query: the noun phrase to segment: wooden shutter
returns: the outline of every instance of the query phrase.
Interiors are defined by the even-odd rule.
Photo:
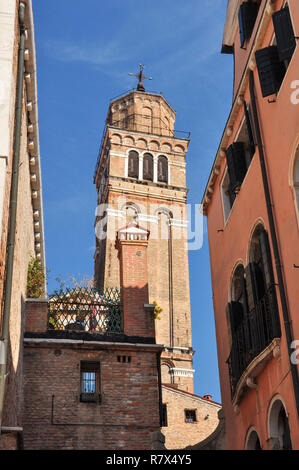
[[[259,238],[259,242],[260,246],[263,265],[264,278],[265,284],[267,289],[272,286],[274,285],[274,277],[272,261],[268,235],[266,230],[263,230],[260,235]]]
[[[244,276],[243,274],[242,281],[242,300],[244,315],[243,327],[244,335],[244,342],[246,350],[246,352],[250,350],[252,345],[251,336],[251,329],[250,322],[248,314],[249,313],[248,302],[247,290],[246,285],[246,281]]]
[[[258,286],[257,275],[257,271],[258,267],[257,267],[256,263],[249,263],[249,265],[245,268],[246,278],[246,288],[247,296],[248,308],[249,312],[253,310],[253,309],[257,303],[259,298]]]
[[[232,336],[242,322],[244,317],[243,307],[242,303],[233,301],[228,304],[228,310],[230,325]]]
[[[257,15],[259,7],[257,3],[251,3],[245,2],[240,6],[239,13],[239,23],[240,37],[241,47],[243,47],[246,41],[246,40],[250,39],[253,30]]]
[[[139,174],[139,160],[138,153],[134,151],[131,151],[129,154],[128,175],[129,177],[138,178]]]
[[[145,154],[143,160],[143,179],[153,181],[153,156],[150,154]]]
[[[166,182],[167,184],[168,178],[168,162],[166,157],[164,156],[160,156],[158,160],[158,181],[161,182]]]
[[[262,95],[264,97],[277,93],[281,85],[284,76],[286,71],[285,66],[279,59],[277,46],[270,46],[256,51],[255,55],[258,71]]]
[[[243,142],[235,142],[227,149],[226,153],[226,157],[230,182],[230,187],[233,192],[240,187],[246,174],[247,168],[246,161],[245,148]]]
[[[254,140],[252,127],[249,112],[246,102],[244,100],[244,111],[247,129],[249,141],[250,151],[251,157],[254,155],[255,151],[255,142]]]
[[[277,44],[278,55],[280,61],[290,60],[296,47],[296,41],[292,23],[290,15],[289,9],[290,8],[286,7],[274,13],[272,17],[276,38]]]

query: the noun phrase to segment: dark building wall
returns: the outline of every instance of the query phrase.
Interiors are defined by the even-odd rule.
[[[106,449],[157,449],[157,438],[159,438],[159,398],[157,376],[157,347],[150,345],[141,346],[119,345],[88,344],[81,342],[63,343],[56,341],[44,341],[43,344],[34,340],[26,339],[24,351],[24,390],[25,394],[24,413],[24,449],[70,449],[83,450]],[[100,361],[100,403],[80,403],[80,361]],[[122,356],[131,357],[130,362],[122,362]]]

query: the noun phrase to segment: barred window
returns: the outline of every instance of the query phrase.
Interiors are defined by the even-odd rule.
[[[100,394],[100,363],[96,362],[82,361],[81,364],[81,387],[80,402],[99,402]]]
[[[185,422],[188,423],[192,423],[197,421],[196,416],[196,410],[192,410],[186,409],[185,412]]]

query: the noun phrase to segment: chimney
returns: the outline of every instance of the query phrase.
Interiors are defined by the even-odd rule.
[[[149,305],[148,288],[148,277],[147,254],[149,231],[138,226],[135,222],[118,231],[117,240],[120,262],[120,283],[122,292],[124,331],[126,335],[131,336],[155,338],[154,305]]]
[[[211,401],[212,400],[212,396],[210,395],[204,395],[203,398],[204,399],[208,401]]]

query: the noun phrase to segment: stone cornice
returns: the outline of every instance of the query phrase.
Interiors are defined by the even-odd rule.
[[[36,63],[36,56],[33,19],[32,0],[23,0],[27,6],[26,10],[25,23],[27,34],[26,46],[27,52],[25,59],[25,83],[26,89],[27,109],[30,121],[28,124],[28,148],[30,169],[31,181],[32,201],[34,216],[34,228],[36,241],[35,246],[35,254],[45,268],[45,253],[44,232],[43,209],[42,187],[41,166],[40,155],[39,132],[38,103]]]

